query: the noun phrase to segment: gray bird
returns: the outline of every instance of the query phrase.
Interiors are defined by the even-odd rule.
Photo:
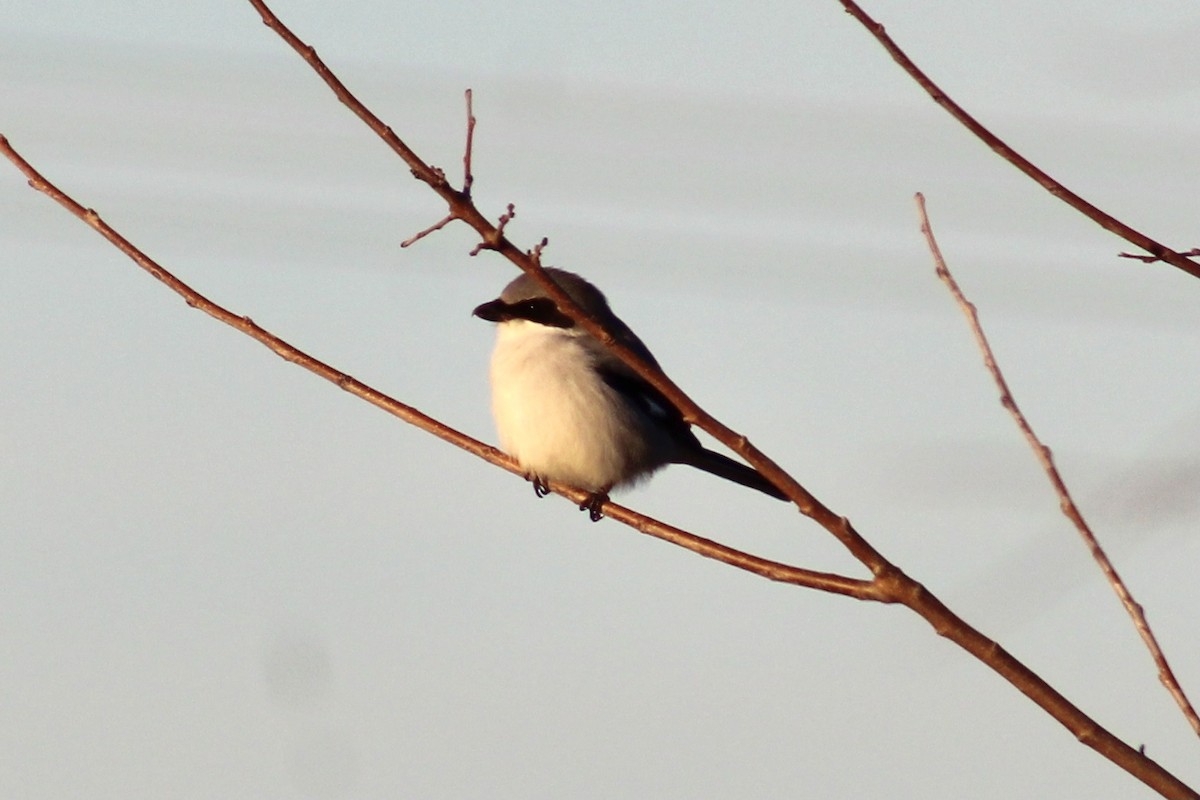
[[[592,496],[582,506],[597,521],[601,516],[599,508],[612,488],[635,484],[669,463],[686,464],[784,500],[784,494],[750,467],[704,447],[672,403],[565,314],[533,279],[524,273],[506,286],[499,298],[475,307],[473,315],[497,324],[497,339],[491,362],[492,410],[502,447],[527,472],[539,496],[546,494],[545,481],[556,480],[588,491]],[[657,368],[657,361],[638,337],[612,312],[603,293],[582,277],[562,269],[545,269],[560,288],[629,349]]]

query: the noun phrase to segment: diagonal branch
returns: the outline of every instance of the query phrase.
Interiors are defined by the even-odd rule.
[[[707,413],[661,371],[646,363],[585,312],[549,278],[534,255],[517,247],[504,235],[503,226],[511,216],[502,215],[500,225],[494,225],[477,209],[467,192],[454,189],[447,181],[443,171],[426,163],[399,138],[389,126],[363,105],[320,58],[314,48],[303,41],[282,22],[262,0],[249,0],[264,22],[307,62],[338,98],[398,155],[410,168],[414,176],[431,187],[449,206],[449,220],[459,219],[471,226],[480,236],[484,249],[493,250],[536,279],[560,308],[668,398],[682,413],[685,419],[708,433],[743,458],[794,501],[801,512],[814,520],[840,541],[847,550],[877,576],[897,570],[861,536],[846,519],[834,513],[743,435],[734,431]],[[473,115],[468,105],[468,149],[473,138]]]
[[[184,299],[191,306],[262,343],[282,358],[315,374],[353,395],[494,465],[521,476],[524,472],[506,454],[455,429],[315,358],[253,322],[249,317],[236,314],[198,292],[147,255],[105,222],[95,210],[84,207],[49,181],[13,149],[5,137],[0,134],[0,151],[26,175],[32,188],[42,192],[95,230],[143,269]],[[605,514],[638,530],[706,557],[775,581],[851,596],[859,599],[891,602],[874,582],[795,567],[749,554],[679,529],[610,501],[604,505]],[[550,489],[579,503],[588,497],[587,493],[564,484],[550,483]]]
[[[1152,254],[1154,260],[1164,261],[1200,279],[1200,265],[1120,221],[1090,203],[1047,174],[1000,139],[948,96],[909,58],[886,32],[884,26],[873,19],[853,0],[839,0],[845,9],[869,31],[890,55],[930,96],[934,101],[995,152],[1052,194],[1107,230]]]
[[[1018,405],[1001,371],[989,342],[982,328],[976,307],[967,299],[948,268],[935,238],[927,215],[924,196],[919,192],[915,197],[923,233],[935,264],[937,275],[951,293],[967,320],[986,367],[999,391],[1001,403],[1010,413],[1045,472],[1059,500],[1061,510],[1074,525],[1114,591],[1128,613],[1157,666],[1160,681],[1172,696],[1195,732],[1200,736],[1200,720],[1169,665],[1145,616],[1142,606],[1136,602],[1104,551],[1071,495],[1055,463],[1050,449],[1042,443]]]

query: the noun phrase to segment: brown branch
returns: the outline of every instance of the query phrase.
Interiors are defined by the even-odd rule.
[[[497,225],[493,227],[488,231],[483,232],[483,239],[468,254],[473,257],[485,250],[501,250],[504,245],[512,246],[505,237],[504,232],[507,226],[515,217],[515,207],[513,203],[508,203],[505,212],[499,217]]]
[[[463,194],[470,198],[474,179],[472,168],[473,139],[476,123],[476,119],[473,113],[473,92],[469,87],[465,92],[465,96],[467,115],[466,141],[463,161],[464,167]]]
[[[574,303],[540,269],[540,249],[522,252],[479,212],[468,196],[447,184],[443,171],[423,162],[382,121],[360,103],[319,59],[314,50],[289,31],[260,0],[249,0],[269,26],[308,62],[334,93],[407,163],[416,178],[426,183],[448,203],[451,217],[465,221],[481,235],[482,241],[542,283],[561,308],[679,406],[686,418],[734,450],[794,499],[801,511],[826,528],[874,574],[870,582],[800,570],[760,559],[741,563],[736,559],[725,562],[767,577],[871,600],[902,603],[927,620],[934,629],[988,665],[1055,718],[1084,743],[1168,797],[1196,798],[1200,796],[1158,765],[1105,730],[1005,650],[960,619],[926,589],[892,564],[862,538],[845,517],[837,516],[746,440],[704,412],[663,374],[642,363]],[[205,311],[266,344],[286,359],[300,364],[308,357],[252,323],[217,306]],[[313,371],[384,409],[393,400],[317,361]],[[433,433],[474,453],[476,446],[485,449],[478,455],[511,471],[518,469],[507,457],[468,437],[469,446],[436,429]],[[730,555],[726,547],[697,538],[688,540],[689,549],[711,558]],[[576,500],[584,497],[580,491],[555,485],[550,487]],[[150,272],[179,292],[162,268],[154,265]],[[604,512],[620,520],[623,509],[607,502]],[[132,246],[119,237],[110,240],[128,254]],[[79,207],[83,219],[95,227],[98,218]],[[432,419],[398,403],[412,413],[396,416]],[[671,533],[666,526],[650,535]]]
[[[532,261],[539,266],[541,266],[541,258],[542,254],[549,243],[548,237],[543,237],[542,239],[528,254]]]
[[[1146,263],[1153,263],[1164,260],[1161,256],[1150,256],[1123,252],[1119,252],[1118,257],[1137,260]],[[1180,255],[1188,257],[1196,256],[1200,256],[1200,248],[1193,248],[1190,250],[1181,252]]]
[[[437,222],[405,240],[401,242],[400,247],[405,248],[410,246],[425,237],[441,229],[446,225],[458,218],[454,214],[449,214]]]
[[[996,153],[1020,170],[1053,195],[1069,205],[1105,229],[1153,255],[1155,260],[1164,261],[1195,277],[1200,277],[1200,265],[1120,221],[1090,203],[1064,186],[1010,147],[956,103],[921,70],[901,49],[886,32],[884,26],[865,13],[854,0],[839,0],[844,8],[870,32],[889,54],[929,95],[940,106]]]
[[[706,413],[660,371],[643,362],[586,313],[542,271],[539,259],[513,245],[476,209],[468,197],[450,188],[443,179],[440,183],[425,181],[449,203],[452,212],[473,227],[490,247],[538,281],[558,306],[676,405],[689,423],[697,425],[742,457],[794,501],[802,513],[815,520],[840,541],[871,572],[884,597],[903,603],[924,618],[934,629],[980,659],[1054,717],[1084,743],[1167,797],[1200,800],[1200,796],[1156,763],[1115,737],[999,646],[956,616],[925,588],[888,561],[854,529],[848,519],[835,514],[745,438]],[[347,90],[310,48],[282,24],[261,0],[249,0],[269,26],[301,55],[344,103],[390,145],[409,165],[421,180],[430,169]]]
[[[698,554],[774,581],[834,593],[859,599],[887,603],[896,601],[879,581],[855,579],[840,575],[809,570],[772,561],[740,551],[682,530],[606,500],[602,506],[603,514],[649,535],[677,545]],[[550,489],[579,505],[593,498],[589,492],[553,481],[547,484]]]
[[[472,168],[473,136],[476,120],[472,108],[473,93],[471,89],[466,89],[465,94],[467,117],[467,132],[463,158],[464,168],[464,179],[461,193],[463,197],[469,200],[474,179]],[[460,218],[453,203],[447,216],[425,229],[403,241],[400,246],[404,248],[411,246],[423,238],[441,229],[446,225],[455,220]],[[444,172],[431,168],[436,174],[444,179]],[[342,90],[349,94],[343,85]],[[316,58],[314,50],[312,58]]]
[[[508,455],[455,429],[428,415],[377,390],[306,353],[253,322],[249,317],[236,314],[201,294],[147,255],[105,222],[95,210],[84,207],[53,184],[14,150],[6,138],[0,134],[0,151],[25,174],[31,187],[46,195],[94,229],[140,267],[184,299],[187,304],[262,343],[282,358],[313,373],[355,396],[490,463],[523,477],[525,473]],[[638,530],[706,557],[772,580],[864,599],[889,602],[874,582],[800,568],[752,555],[687,532],[609,501],[604,507],[605,514]],[[557,493],[578,503],[589,496],[586,492],[563,484],[552,483],[548,486]]]
[[[922,231],[934,261],[937,275],[949,291],[966,318],[987,369],[999,391],[1001,404],[1008,410],[1045,472],[1058,498],[1062,512],[1072,522],[1131,619],[1156,664],[1160,681],[1175,700],[1194,731],[1200,736],[1200,720],[1169,665],[1145,616],[1142,606],[1136,602],[1104,551],[1071,495],[1054,461],[1051,451],[1039,438],[1021,410],[1004,377],[980,322],[976,306],[968,300],[948,268],[934,235],[927,214],[924,196],[918,192],[915,196]]]

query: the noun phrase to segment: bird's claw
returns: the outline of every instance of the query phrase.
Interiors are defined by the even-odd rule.
[[[602,519],[604,515],[602,509],[603,504],[609,500],[607,492],[597,492],[589,495],[585,501],[579,505],[580,511],[589,511],[589,517],[592,522],[597,522]]]
[[[602,506],[608,499],[607,487],[603,490],[589,494],[579,507],[581,511],[587,511],[592,522],[596,522],[603,518]],[[533,485],[536,496],[540,498],[547,496],[551,491],[546,481],[536,474],[530,474],[526,477]]]

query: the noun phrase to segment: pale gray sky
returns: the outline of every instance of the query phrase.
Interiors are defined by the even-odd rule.
[[[359,402],[190,309],[0,163],[0,372],[9,388],[0,398],[0,796],[28,798],[582,798],[1145,797],[1145,788],[1088,750],[998,678],[905,612],[766,583],[579,512]],[[1013,387],[1193,693],[1200,693],[1198,504],[1199,284],[1176,270],[1114,258],[1126,246],[1049,196],[973,140],[927,99],[834,0],[784,3],[329,3],[279,0],[272,6],[418,152],[455,175],[461,156],[464,87],[477,93],[476,199],[492,214],[517,204],[511,235],[525,246],[549,235],[548,261],[591,277],[698,402],[749,436],[897,562],[1100,721],[1197,786],[1196,743],[989,385],[961,316],[934,277],[911,200],[923,190],[946,256],[980,311]],[[53,180],[198,289],[341,369],[478,437],[493,440],[485,383],[492,330],[468,314],[515,274],[454,227],[403,251],[397,245],[444,210],[243,3],[14,2],[0,23],[0,132]],[[890,2],[866,6],[944,87],[1029,157],[1088,198],[1168,244],[1200,246],[1200,68],[1190,55],[1200,27],[1196,3]],[[678,467],[618,499],[697,533],[803,566],[859,573],[826,534],[785,507]]]

